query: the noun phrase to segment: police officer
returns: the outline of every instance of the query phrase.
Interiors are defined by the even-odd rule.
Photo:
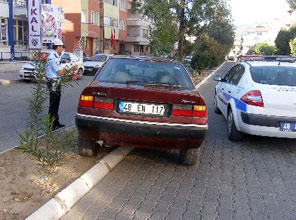
[[[52,50],[47,59],[46,70],[47,85],[50,92],[49,101],[49,109],[48,113],[50,117],[50,119],[53,123],[53,130],[55,130],[61,128],[65,126],[59,122],[59,117],[58,112],[60,103],[61,93],[61,76],[67,73],[61,68],[60,60],[60,56],[63,52],[64,48],[63,42],[59,39],[55,39],[52,46]]]

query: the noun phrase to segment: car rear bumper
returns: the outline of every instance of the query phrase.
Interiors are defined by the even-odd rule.
[[[156,123],[143,121],[138,121],[124,120],[113,118],[101,117],[78,114],[76,116],[76,125],[81,136],[88,139],[95,139],[97,140],[102,139],[110,145],[123,145],[139,147],[154,148],[182,148],[186,147],[191,148],[196,148],[200,146],[206,135],[207,129],[207,125],[197,125],[193,124],[189,125],[183,124]]]
[[[296,138],[296,132],[292,132],[280,131],[280,122],[285,122],[296,123],[296,118],[287,117],[269,116],[256,114],[241,112],[241,120],[239,124],[240,130],[246,133],[254,135],[266,136],[270,137],[289,138]]]
[[[91,73],[95,74],[98,70],[100,68],[93,68],[85,67],[84,69],[84,73]]]

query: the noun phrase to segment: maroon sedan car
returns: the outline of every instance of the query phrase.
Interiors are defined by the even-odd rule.
[[[79,137],[78,141],[79,153],[84,156],[91,156],[95,154],[99,145],[95,143],[99,141],[107,146],[127,146],[143,148],[160,149],[176,149],[180,150],[180,159],[183,164],[188,165],[192,165],[196,163],[198,155],[198,149],[203,142],[207,131],[207,111],[205,101],[196,90],[193,82],[190,76],[182,64],[178,62],[152,58],[142,58],[114,56],[105,64],[97,74],[94,80],[84,89],[80,97],[79,104],[76,116],[76,125],[78,129]]]

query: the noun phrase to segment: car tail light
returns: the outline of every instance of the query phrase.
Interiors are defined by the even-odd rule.
[[[192,105],[181,105],[175,104],[174,106],[173,104],[172,115],[177,116],[184,116],[191,117],[192,115]]]
[[[114,108],[114,99],[110,98],[96,97],[95,98],[94,106],[95,108],[104,109],[109,109],[113,110]]]
[[[197,117],[207,117],[207,113],[206,106],[202,105],[193,105],[195,106],[189,105],[173,105],[172,115],[177,116]]]
[[[207,111],[206,106],[202,105],[194,105],[193,109],[193,113],[192,116],[195,117],[207,117]]]
[[[79,106],[86,107],[93,107],[93,101],[94,97],[92,96],[85,95],[81,95],[79,102]]]
[[[247,104],[250,105],[261,107],[264,107],[264,104],[262,96],[260,91],[258,90],[253,90],[246,93],[246,94],[241,97],[241,101],[242,101]]]

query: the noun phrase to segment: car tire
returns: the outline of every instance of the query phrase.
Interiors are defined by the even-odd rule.
[[[237,130],[234,120],[232,109],[230,109],[227,116],[227,124],[228,138],[232,141],[239,141],[241,140],[243,135],[242,134],[241,132]]]
[[[181,164],[188,166],[196,165],[198,157],[200,148],[183,148],[185,149],[180,149],[179,153],[179,157]]]
[[[221,112],[217,104],[217,96],[215,93],[214,99],[214,103],[213,101],[214,107],[213,105],[214,109],[214,112],[218,114],[221,114]]]
[[[82,79],[83,77],[83,69],[81,68],[79,68],[77,72],[78,78],[78,79]]]
[[[92,140],[88,140],[83,138],[79,136],[78,137],[78,151],[79,155],[86,157],[92,157],[97,155],[98,153],[98,151],[99,145],[95,143],[96,142]]]

